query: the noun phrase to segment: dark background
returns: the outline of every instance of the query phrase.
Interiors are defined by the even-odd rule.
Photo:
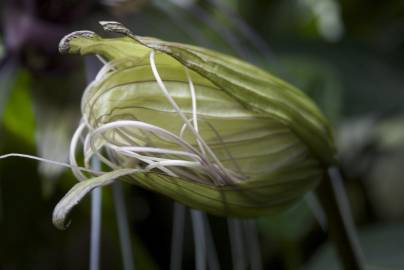
[[[59,39],[74,30],[88,29],[102,34],[98,20],[118,20],[136,33],[213,48],[239,57],[256,64],[299,87],[314,99],[333,124],[347,190],[363,247],[371,269],[404,269],[404,163],[404,75],[404,1],[326,0],[260,0],[252,1],[230,0],[170,0],[103,1],[77,0],[62,1],[50,0],[2,0],[0,4],[1,17],[0,30],[0,153],[28,153],[54,160],[66,161],[69,141],[80,116],[80,97],[86,85],[83,59],[77,56],[60,56],[57,51]],[[51,223],[52,208],[76,181],[69,170],[25,159],[11,158],[0,160],[0,269],[87,269],[89,253],[90,199],[86,198],[73,212],[71,225],[67,231],[58,231]],[[282,214],[257,220],[264,269],[338,269],[337,259],[323,232],[304,201]],[[172,201],[159,195],[124,184],[136,269],[168,269],[172,223]],[[103,191],[103,214],[101,252],[101,269],[122,269],[117,228],[110,189],[106,187]],[[226,219],[209,216],[222,269],[232,269]],[[189,217],[185,227],[184,269],[194,269],[192,229]]]

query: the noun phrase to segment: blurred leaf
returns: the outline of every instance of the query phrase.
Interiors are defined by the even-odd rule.
[[[103,212],[102,214],[103,218],[103,230],[104,234],[101,239],[104,239],[110,237],[113,243],[106,243],[111,247],[109,248],[115,253],[109,255],[113,255],[117,256],[118,262],[122,264],[122,258],[120,252],[120,246],[118,234],[118,227],[116,219],[115,206],[114,208],[111,189],[105,187],[103,190],[102,206]],[[135,266],[135,269],[154,270],[160,269],[152,255],[147,248],[140,238],[135,230],[131,229],[131,237],[133,249],[133,253]],[[139,205],[128,204],[128,211],[130,224],[133,224],[134,216],[136,211],[139,211]],[[121,269],[118,265],[113,266],[117,269]],[[87,211],[87,217],[91,214]],[[125,193],[129,190],[125,189]],[[128,185],[124,186],[132,187]],[[87,210],[90,210],[88,206]]]
[[[76,114],[71,108],[55,108],[52,106],[37,106],[37,115],[36,143],[39,156],[46,159],[62,162],[67,162],[69,150],[69,144],[71,135],[75,124]],[[39,173],[42,177],[42,189],[45,196],[49,196],[53,191],[57,179],[66,168],[42,162],[38,166]]]
[[[333,66],[322,60],[317,58],[303,55],[296,55],[290,54],[282,57],[280,62],[288,72],[288,80],[292,82],[316,101],[316,103],[331,121],[337,123],[341,115],[342,107],[342,93],[343,93],[341,81],[338,71]]]
[[[403,163],[404,157],[404,153],[397,155],[391,155],[379,157],[374,163],[374,164],[368,173],[368,178],[366,183],[366,187],[368,190],[371,205],[372,205],[377,216],[385,220],[403,219],[404,215],[404,195],[403,197],[404,184],[403,178],[404,172]]]
[[[327,41],[335,42],[341,38],[343,34],[344,29],[341,17],[340,6],[339,2],[334,0],[324,0],[320,1],[314,0],[303,0],[298,2],[303,6],[310,11],[310,20],[314,20],[316,24],[317,32]]]
[[[337,148],[340,155],[341,163],[345,173],[350,177],[353,178],[360,176],[367,172],[372,161],[375,157],[374,153],[368,151],[374,147],[370,146],[375,143],[375,136],[374,131],[377,120],[373,115],[365,117],[350,119],[345,119],[338,128],[336,134],[336,138]],[[351,166],[351,164],[355,164],[355,166]]]
[[[404,217],[404,198],[401,191],[404,190],[404,183],[401,178],[404,173],[402,165],[402,161],[404,157],[404,119],[402,115],[394,116],[390,115],[383,117],[368,116],[344,122],[339,129],[337,135],[337,140],[343,168],[346,174],[351,178],[360,178],[365,184],[365,188],[368,192],[369,202],[377,216],[386,220],[392,220]]]
[[[308,206],[304,200],[301,200],[300,202],[286,211],[280,213],[276,215],[263,217],[258,219],[258,225],[261,233],[265,235],[269,238],[274,238],[282,240],[294,241],[298,241],[302,239],[312,226],[314,221],[313,216]]]
[[[136,234],[132,232],[131,235],[132,235],[132,239],[134,250],[133,254],[136,267],[136,269],[153,270],[159,269],[158,265],[156,263],[153,259],[151,255],[147,250],[139,238]]]
[[[28,73],[24,72],[20,72],[17,77],[15,86],[13,88],[10,96],[5,108],[3,119],[4,127],[24,141],[31,144],[35,144],[35,121],[33,109],[32,100],[31,94],[29,90],[31,82],[31,79]]]
[[[276,215],[259,218],[257,223],[261,234],[265,236],[268,241],[272,242],[276,241],[278,251],[282,259],[284,269],[291,270],[300,269],[303,264],[304,260],[303,252],[300,244],[304,237],[312,227],[314,222],[313,214],[311,212],[306,201],[302,199],[301,201],[289,209]]]
[[[365,230],[359,232],[359,236],[365,255],[368,265],[367,270],[398,270],[404,268],[404,241],[398,241],[398,239],[404,239],[404,224],[392,224],[390,225],[378,225],[370,227]],[[327,243],[317,252],[305,269],[310,270],[343,270],[337,257],[334,248]]]
[[[2,114],[5,108],[4,108],[9,97],[9,93],[10,93],[16,78],[17,62],[10,56],[3,56],[5,57],[0,60],[0,119],[2,118]],[[3,57],[2,52],[2,48],[0,44],[0,57]]]
[[[146,6],[149,2],[149,0],[134,0],[136,1],[130,0],[102,0],[101,3],[102,4],[110,8],[113,13],[118,16],[122,16],[128,14],[141,12],[145,5]]]
[[[404,151],[404,115],[402,114],[400,115],[385,119],[378,125],[375,131],[377,137],[379,142],[380,146],[388,150],[399,151]]]
[[[4,51],[4,47],[2,43],[2,39],[0,39],[0,58],[3,58],[5,53]]]

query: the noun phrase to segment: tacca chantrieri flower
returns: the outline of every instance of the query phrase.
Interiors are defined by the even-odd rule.
[[[255,216],[281,210],[300,199],[305,192],[312,189],[321,179],[327,167],[335,161],[335,152],[330,128],[326,120],[312,101],[301,92],[283,81],[256,67],[233,57],[199,47],[163,41],[153,38],[136,36],[117,22],[100,22],[105,30],[122,34],[116,38],[102,38],[91,31],[78,31],[67,36],[60,42],[60,51],[64,53],[96,54],[105,64],[95,79],[87,88],[82,99],[82,120],[72,140],[70,158],[74,173],[81,182],[75,185],[57,205],[54,212],[54,224],[63,229],[66,214],[87,193],[93,188],[110,184],[118,178],[165,195],[188,206],[215,214],[244,217]],[[94,156],[104,164],[105,172],[95,172],[90,169],[90,161]],[[79,166],[75,158],[81,138],[85,169]]]

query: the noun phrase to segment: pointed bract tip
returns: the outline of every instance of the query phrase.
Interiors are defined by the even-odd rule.
[[[99,21],[99,23],[103,28],[106,31],[111,32],[118,33],[126,35],[132,35],[132,33],[130,30],[120,23],[115,21]]]

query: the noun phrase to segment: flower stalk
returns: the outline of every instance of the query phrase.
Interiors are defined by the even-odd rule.
[[[339,171],[336,167],[332,167],[327,172],[324,179],[320,184],[317,191],[318,196],[327,216],[329,235],[336,245],[337,251],[345,270],[365,270],[365,258],[358,239],[355,227],[350,210],[349,203],[343,185],[342,178]]]

